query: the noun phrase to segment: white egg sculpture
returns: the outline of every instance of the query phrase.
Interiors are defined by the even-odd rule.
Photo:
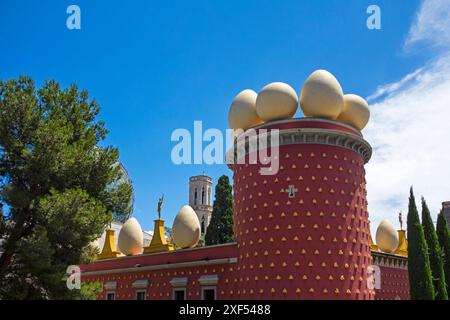
[[[399,242],[398,232],[397,232],[392,224],[386,219],[379,224],[376,233],[376,242],[380,250],[389,253],[394,252],[398,248]]]
[[[337,79],[329,72],[325,70],[316,70],[305,80],[301,93],[300,102],[300,106],[304,115],[310,117],[318,117],[332,119],[336,119],[342,111],[344,107],[343,91]]]
[[[143,234],[142,229],[138,221],[133,217],[131,217],[125,222],[120,230],[118,238],[118,247],[121,252],[125,255],[137,255],[142,253],[143,247]]]
[[[275,82],[267,85],[259,92],[256,101],[256,111],[259,117],[260,118],[265,121],[269,121],[292,118],[295,114],[298,108],[298,97],[294,89],[288,84],[280,82]]]
[[[256,104],[257,94],[254,90],[246,89],[239,93],[234,99],[231,105],[229,112],[228,121],[229,119],[229,125],[231,129],[241,129],[245,130],[249,128],[253,127],[263,122],[258,116],[256,110]]]
[[[367,124],[369,120],[370,114],[369,107],[367,101],[363,98],[357,95],[353,94],[345,94],[344,97],[344,106],[343,110],[336,120],[338,120],[351,126],[361,131]]]
[[[200,238],[200,223],[197,215],[193,209],[188,205],[184,205],[179,211],[174,220],[172,229],[173,235],[173,240],[176,246],[183,248],[188,248],[196,246]]]

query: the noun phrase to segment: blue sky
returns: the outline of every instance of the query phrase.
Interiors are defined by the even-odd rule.
[[[101,116],[110,132],[106,143],[119,147],[121,160],[131,176],[135,192],[134,214],[145,230],[152,229],[158,196],[165,194],[164,216],[170,225],[175,214],[187,201],[189,176],[205,172],[216,180],[222,174],[232,175],[225,165],[173,165],[169,154],[175,143],[170,141],[171,132],[178,127],[192,130],[194,120],[202,120],[204,128],[226,129],[228,110],[234,96],[243,89],[251,88],[257,91],[269,82],[280,81],[287,82],[299,92],[304,81],[311,72],[321,67],[336,75],[345,91],[367,96],[373,94],[382,84],[394,82],[424,65],[432,56],[429,49],[405,50],[404,45],[420,6],[420,0],[390,1],[339,0],[301,1],[98,1],[79,0],[65,1],[1,0],[0,5],[0,79],[16,78],[21,74],[32,76],[39,85],[46,79],[54,79],[66,86],[73,82],[86,89],[102,106]],[[371,4],[379,4],[382,14],[382,30],[369,30],[366,26],[366,8]],[[81,30],[67,30],[66,25],[66,9],[72,3],[81,8]]]

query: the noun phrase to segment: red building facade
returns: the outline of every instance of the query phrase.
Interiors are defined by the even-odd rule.
[[[344,125],[324,120],[301,119],[285,121],[274,125],[280,130],[279,161],[279,172],[272,176],[259,175],[260,165],[254,164],[234,165],[235,235],[239,249],[239,278],[252,279],[243,285],[241,292],[242,298],[281,299],[373,299],[374,295],[367,287],[367,267],[371,265],[370,242],[366,196],[364,164],[370,156],[370,147],[361,137],[359,133]],[[250,293],[255,286],[259,292]]]
[[[408,300],[410,299],[408,270],[407,257],[379,252],[372,252],[374,263],[375,266],[379,267],[379,284],[376,289],[375,300]]]
[[[374,263],[370,247],[370,233],[367,207],[364,164],[371,158],[371,148],[359,131],[339,122],[312,118],[305,118],[273,122],[256,128],[257,134],[265,134],[261,129],[279,129],[278,172],[273,175],[260,175],[260,169],[266,167],[259,162],[238,164],[242,158],[251,156],[253,152],[244,136],[239,137],[236,148],[245,151],[235,158],[236,164],[232,165],[234,186],[234,233],[236,243],[225,245],[102,260],[82,267],[84,281],[103,281],[105,288],[99,298],[133,299],[137,298],[156,299],[184,298],[189,299],[352,299],[399,298],[407,298],[407,271],[399,264],[393,269],[388,265],[380,266],[382,284],[390,287],[375,291],[370,287],[371,275],[369,266]],[[390,281],[390,273],[397,281]]]

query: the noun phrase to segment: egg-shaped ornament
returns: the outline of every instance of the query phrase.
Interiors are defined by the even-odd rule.
[[[300,98],[300,106],[304,115],[308,117],[317,117],[331,119],[336,119],[342,111],[344,106],[343,91],[337,79],[329,72],[325,70],[316,70],[306,80],[303,85]]]
[[[385,252],[390,253],[394,252],[398,248],[399,242],[398,232],[396,231],[394,226],[388,221],[390,220],[384,219],[379,225],[376,232],[376,242],[379,249]]]
[[[133,217],[131,217],[125,222],[120,230],[118,238],[118,247],[121,252],[125,255],[137,255],[142,253],[143,247],[143,234],[142,229],[138,221]]]
[[[200,238],[200,223],[197,215],[193,209],[188,205],[184,205],[179,211],[174,220],[173,225],[172,232],[173,236],[173,240],[176,246],[182,248],[190,248],[196,246]]]
[[[298,108],[298,97],[294,89],[288,84],[280,82],[275,82],[267,85],[259,92],[256,101],[256,110],[259,117],[265,121],[270,121],[293,118]]]
[[[230,129],[241,129],[245,130],[260,124],[264,122],[258,117],[256,110],[256,104],[257,94],[254,90],[246,89],[239,93],[234,99],[230,107],[228,118]]]
[[[369,120],[370,116],[370,112],[369,107],[367,101],[363,98],[357,95],[353,94],[345,94],[344,97],[344,106],[343,110],[339,116],[338,116],[337,120],[349,125],[361,131],[367,124]]]

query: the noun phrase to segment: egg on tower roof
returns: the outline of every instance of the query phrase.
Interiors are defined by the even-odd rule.
[[[344,97],[344,106],[343,110],[338,117],[337,120],[347,124],[361,131],[367,124],[370,116],[370,112],[368,104],[366,100],[359,96],[354,94],[345,94]]]
[[[274,82],[265,86],[258,94],[256,101],[256,111],[259,117],[260,118],[265,121],[270,121],[293,118],[298,108],[298,97],[294,89],[288,84],[280,82]]]
[[[247,89],[240,92],[234,99],[229,110],[228,121],[231,129],[241,129],[245,130],[252,127],[262,123],[263,122],[258,116],[256,109],[256,104],[257,94],[254,90]]]
[[[358,130],[362,130],[367,125],[370,115],[369,107],[366,100],[355,94],[344,94],[340,84],[334,75],[327,71],[320,69],[311,73],[304,83],[300,95],[300,106],[305,117],[315,117],[338,121],[353,127]],[[267,85],[257,94],[252,90],[247,89],[239,93],[234,99],[229,111],[229,124],[233,131],[233,138],[243,132],[235,129],[246,130],[262,123],[293,118],[298,108],[299,99],[295,91],[290,85],[280,82],[274,82]]]
[[[343,91],[337,79],[329,72],[325,70],[316,70],[305,80],[301,93],[300,102],[300,106],[304,115],[308,117],[317,117],[326,118],[334,120],[337,118],[344,108],[344,104]]]

